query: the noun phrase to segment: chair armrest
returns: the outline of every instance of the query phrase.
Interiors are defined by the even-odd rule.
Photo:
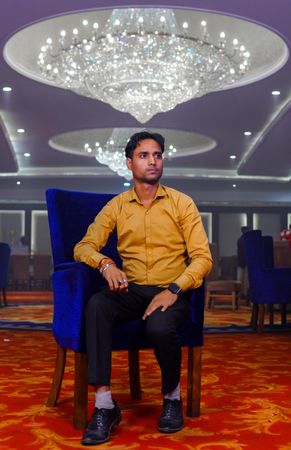
[[[93,294],[105,286],[105,281],[98,272],[84,263],[74,262],[59,265],[53,274],[52,279],[54,298],[54,306],[53,333],[58,344],[66,347],[78,352],[85,351],[84,345],[85,341],[85,326],[84,313],[87,302]]]

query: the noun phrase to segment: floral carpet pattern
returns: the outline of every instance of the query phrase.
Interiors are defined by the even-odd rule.
[[[280,327],[280,334],[270,332],[263,335],[253,334],[249,326],[251,311],[249,306],[241,306],[237,312],[226,307],[220,306],[205,312],[205,345],[203,351],[203,377],[201,417],[195,419],[185,418],[185,426],[182,431],[173,435],[162,435],[156,431],[156,422],[159,416],[161,404],[159,372],[152,351],[144,351],[141,355],[141,372],[143,395],[142,401],[131,401],[129,395],[127,365],[127,356],[125,352],[115,352],[113,356],[113,394],[122,408],[122,422],[114,434],[111,441],[98,447],[114,450],[135,449],[169,450],[173,449],[200,450],[232,449],[237,450],[291,450],[291,363],[289,358],[291,347],[291,334]],[[52,298],[45,295],[41,298],[37,294],[31,302],[28,294],[14,297],[9,307],[0,309],[0,353],[1,363],[0,384],[0,450],[27,449],[59,450],[63,449],[84,448],[80,444],[81,431],[72,428],[73,355],[69,353],[68,362],[58,408],[49,408],[45,406],[54,366],[55,344],[50,332],[53,312]],[[186,384],[186,349],[183,355],[182,386],[184,392]],[[93,395],[90,391],[90,410],[92,411]],[[274,317],[278,328],[279,314]],[[34,330],[33,334],[24,330]]]
[[[112,391],[122,410],[122,421],[108,443],[95,447],[113,450],[173,450],[291,450],[291,333],[267,333],[261,335],[250,333],[245,334],[206,335],[203,351],[203,380],[201,406],[201,417],[193,419],[186,417],[184,430],[172,435],[158,434],[156,427],[161,405],[160,376],[152,351],[141,351],[141,377],[143,396],[141,401],[131,401],[129,395],[126,351],[113,352]],[[66,371],[58,408],[45,407],[53,371],[55,355],[55,345],[51,332],[0,330],[0,355],[1,361],[0,384],[0,450],[55,450],[85,448],[80,445],[81,431],[72,427],[73,355],[69,353]],[[185,393],[186,379],[186,349],[183,355],[182,380],[182,392]],[[93,392],[90,391],[90,413],[93,406]]]
[[[143,399],[139,401],[130,401],[128,385],[127,355],[124,351],[114,352],[113,359],[112,391],[122,410],[122,421],[109,442],[98,447],[114,450],[133,449],[172,450],[214,450],[219,449],[242,450],[291,450],[291,358],[291,335],[287,333],[260,335],[249,334],[235,335],[207,335],[203,352],[203,376],[201,417],[192,419],[186,417],[184,430],[172,435],[164,435],[157,432],[156,427],[161,405],[160,386],[160,375],[152,351],[141,352],[141,379],[143,391]],[[0,408],[1,413],[0,432],[0,450],[22,449],[41,450],[56,450],[80,448],[81,431],[72,427],[73,358],[70,354],[58,408],[47,408],[45,404],[49,389],[53,369],[55,346],[53,338],[49,332],[10,331],[0,330],[1,343]],[[183,355],[182,392],[185,392],[186,378],[186,351]],[[92,412],[93,392],[90,392],[90,409]]]
[[[50,331],[52,327],[53,309],[53,304],[31,304],[15,303],[6,308],[0,308],[0,329],[36,330]],[[251,307],[247,306],[241,306],[236,312],[226,307],[220,307],[205,311],[205,319],[204,323],[205,333],[231,333],[252,332],[250,325]],[[273,331],[279,328],[283,330],[291,329],[291,324],[289,323],[284,327],[279,326],[280,320],[279,313],[275,313],[274,318],[274,326],[270,328],[266,319],[265,329]]]

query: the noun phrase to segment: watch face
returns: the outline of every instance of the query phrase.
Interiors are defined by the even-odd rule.
[[[170,291],[171,292],[177,295],[181,292],[181,288],[176,284],[175,283],[171,283],[168,288]]]

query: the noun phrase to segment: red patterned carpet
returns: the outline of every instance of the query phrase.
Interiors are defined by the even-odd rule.
[[[114,365],[112,390],[122,409],[123,418],[111,441],[98,447],[113,450],[149,449],[156,450],[215,450],[219,449],[242,450],[291,450],[291,333],[282,333],[257,335],[249,333],[232,335],[206,335],[203,353],[203,380],[201,417],[194,419],[185,418],[185,429],[173,435],[162,435],[155,430],[160,410],[160,375],[151,351],[141,352],[141,373],[143,392],[143,401],[131,401],[129,397],[126,356],[125,352],[115,352],[113,358]],[[22,449],[41,450],[54,450],[84,448],[79,444],[81,432],[72,428],[72,380],[73,376],[72,357],[70,356],[59,408],[47,408],[45,404],[53,369],[55,348],[52,336],[47,332],[12,331],[0,330],[1,343],[0,350],[1,365],[0,384],[0,450]],[[184,391],[186,382],[185,358],[183,359],[182,386]],[[93,396],[91,391],[91,405]]]
[[[39,325],[38,330],[45,329],[49,330],[51,326],[53,314],[53,303],[38,303],[30,304],[20,302],[22,303],[14,303],[6,308],[0,308],[0,328],[5,328],[5,324],[16,329],[26,329],[31,328],[29,324],[34,324],[34,326]],[[237,331],[240,331],[240,327],[248,327],[250,323],[251,312],[251,308],[247,306],[242,306],[238,311],[232,311],[231,309],[218,307],[214,309],[205,311],[205,326],[206,332],[213,329],[215,333],[220,331],[216,328],[224,328],[227,332],[227,326],[232,328],[228,331],[232,332],[235,326]],[[279,312],[275,312],[274,323],[276,324],[280,324],[280,317]],[[268,318],[266,318],[266,325],[268,328]],[[42,325],[47,325],[46,329]],[[250,329],[245,330],[250,332]]]

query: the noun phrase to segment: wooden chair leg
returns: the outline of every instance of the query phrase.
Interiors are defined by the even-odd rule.
[[[265,309],[265,305],[263,304],[259,304],[258,307],[258,332],[261,333],[263,332],[264,323]]]
[[[188,347],[188,369],[187,392],[187,396],[186,415],[192,417],[200,417],[200,408],[201,386],[202,362],[202,347]]]
[[[282,304],[281,307],[281,323],[282,325],[286,325],[287,323],[287,309],[286,304]]]
[[[59,345],[57,345],[57,351],[55,369],[48,399],[46,405],[49,407],[54,407],[56,406],[63,378],[64,371],[66,360],[66,348]]]
[[[87,414],[88,392],[88,362],[86,353],[75,352],[75,369],[74,392],[74,409],[73,424],[76,429],[85,428],[87,421]]]
[[[7,302],[6,291],[7,290],[3,289],[3,300],[4,306],[7,306]]]
[[[205,299],[205,303],[206,309],[210,309],[211,307],[211,300],[210,293],[207,289]]]
[[[252,309],[251,319],[251,323],[250,324],[253,330],[255,331],[257,330],[258,318],[258,304],[253,304]]]
[[[274,306],[275,305],[271,304],[269,306],[269,322],[271,326],[274,325]]]
[[[130,389],[131,399],[136,400],[140,400],[141,398],[141,387],[140,380],[139,359],[139,350],[129,350],[128,352],[129,370],[129,375]]]
[[[237,308],[237,302],[236,291],[232,291],[231,295],[232,303],[232,309],[234,312]]]

